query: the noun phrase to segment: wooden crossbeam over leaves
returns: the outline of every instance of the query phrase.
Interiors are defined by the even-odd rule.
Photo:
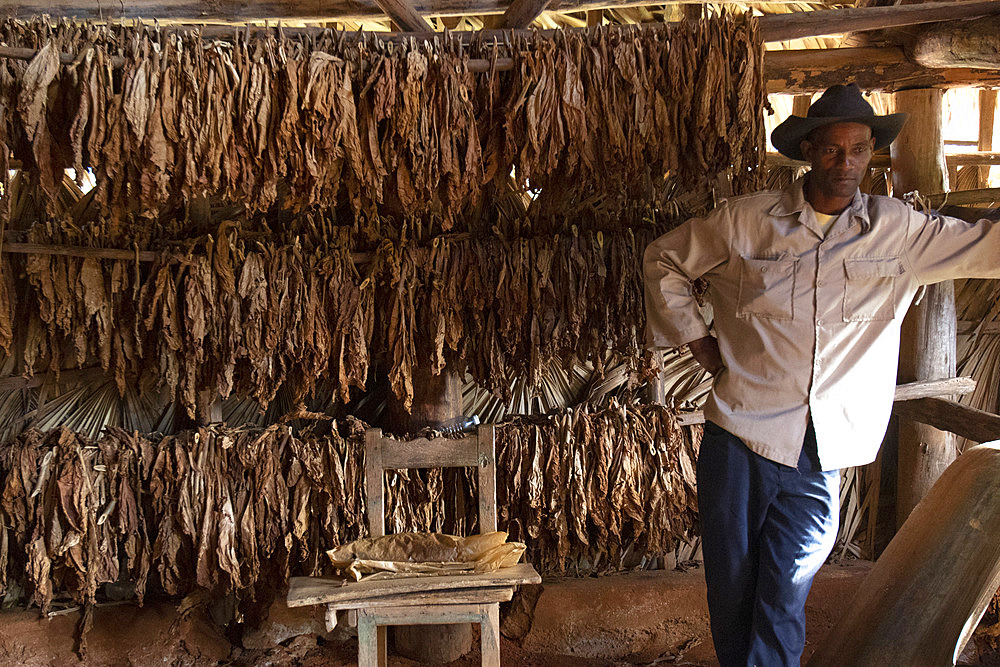
[[[531,24],[550,4],[552,0],[513,0],[500,20],[498,28],[507,28],[514,29],[525,28]]]

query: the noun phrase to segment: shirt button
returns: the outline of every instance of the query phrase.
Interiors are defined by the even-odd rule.
[[[760,269],[762,273],[765,273],[767,271],[766,267],[763,267]]]
[[[822,326],[823,324],[823,320],[819,319],[816,322],[817,325]]]

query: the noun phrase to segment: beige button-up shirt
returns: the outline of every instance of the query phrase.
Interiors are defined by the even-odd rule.
[[[706,217],[692,219],[649,244],[644,257],[647,345],[654,348],[676,347],[710,334],[690,290],[690,281],[703,276],[709,281],[715,331],[725,367],[717,376],[705,407],[706,417],[741,438],[752,451],[789,467],[797,465],[810,414],[816,431],[819,460],[824,471],[863,464],[874,460],[888,422],[894,395],[901,321],[919,286],[963,277],[1000,277],[1000,226],[987,221],[970,224],[954,218],[926,215],[895,199],[858,193],[824,236],[799,180],[782,190],[757,193],[724,201]]]

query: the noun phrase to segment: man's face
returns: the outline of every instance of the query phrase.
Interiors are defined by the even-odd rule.
[[[801,144],[802,153],[811,164],[810,186],[827,198],[852,198],[865,174],[873,152],[874,142],[869,126],[858,123],[837,123],[819,128],[812,133]]]

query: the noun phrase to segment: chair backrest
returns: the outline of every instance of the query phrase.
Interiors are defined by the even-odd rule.
[[[405,442],[383,437],[381,429],[367,429],[365,445],[365,488],[370,536],[375,537],[385,535],[384,478],[384,469],[446,468],[451,467],[476,467],[478,471],[479,503],[479,527],[480,533],[497,531],[496,492],[496,470],[494,450],[494,424],[479,425],[476,433],[459,439],[443,438],[420,438]]]

